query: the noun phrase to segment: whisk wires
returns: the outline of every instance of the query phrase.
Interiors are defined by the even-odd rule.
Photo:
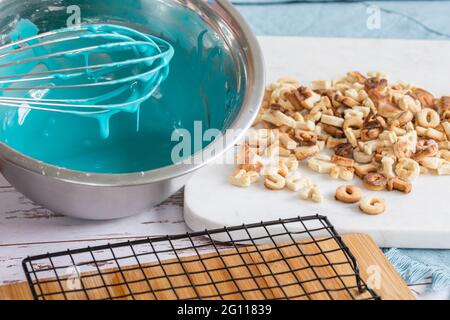
[[[174,54],[174,49],[170,44],[162,39],[122,26],[103,24],[66,28],[40,34],[13,42],[0,47],[0,106],[83,115],[91,115],[121,111],[136,112],[142,102],[150,98],[169,74],[169,64]]]

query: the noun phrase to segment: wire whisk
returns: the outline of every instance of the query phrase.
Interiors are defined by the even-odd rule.
[[[169,64],[174,54],[174,48],[163,39],[122,26],[105,24],[97,24],[64,28],[14,41],[0,47],[0,106],[91,116],[106,114],[110,115],[121,111],[136,112],[142,103],[153,95],[158,86],[167,78],[169,71]]]

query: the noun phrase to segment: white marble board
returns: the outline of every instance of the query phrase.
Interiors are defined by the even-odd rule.
[[[315,214],[326,215],[341,234],[359,232],[371,234],[381,247],[432,248],[450,248],[450,177],[422,176],[414,183],[414,191],[409,195],[393,192],[384,192],[374,193],[387,200],[388,208],[385,214],[378,216],[368,216],[360,213],[356,205],[344,205],[333,200],[336,187],[346,183],[341,181],[335,181],[326,175],[315,174],[304,166],[300,170],[321,187],[325,196],[324,202],[319,205],[299,199],[299,195],[285,190],[276,192],[267,190],[261,185],[243,189],[231,186],[227,180],[233,170],[233,166],[213,164],[198,172],[190,181],[186,187],[185,200],[185,220],[190,227],[195,230],[285,218]],[[305,84],[315,79],[333,79],[344,75],[347,71],[358,70],[363,72],[375,70],[380,70],[389,75],[392,81],[403,80],[416,84],[430,90],[436,95],[450,95],[450,63],[447,59],[450,55],[450,41],[430,41],[304,38],[290,37],[261,37],[260,42],[265,56],[267,69],[267,82],[285,76],[295,77]],[[355,184],[361,184],[359,179],[355,179]],[[363,191],[369,195],[371,191]]]

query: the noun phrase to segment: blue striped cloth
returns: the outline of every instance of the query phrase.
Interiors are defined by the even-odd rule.
[[[235,0],[234,3],[258,35],[281,35],[325,37],[346,37],[418,39],[433,39],[448,40],[450,36],[450,1],[370,1],[366,2],[352,1],[326,1],[314,0],[304,1],[274,0]],[[412,283],[428,278],[433,280],[432,289],[437,290],[450,287],[450,250],[422,250],[386,249],[385,254],[390,260],[407,282]],[[370,30],[367,26],[367,20],[375,11],[380,13],[380,29]]]
[[[386,1],[324,1],[316,0],[302,1],[276,0],[233,0],[239,10],[252,26],[257,35],[272,35],[346,37],[420,39],[450,39],[450,24],[448,20],[450,16],[450,1],[396,1],[392,0]],[[367,20],[378,7],[381,16],[380,29],[367,29]]]

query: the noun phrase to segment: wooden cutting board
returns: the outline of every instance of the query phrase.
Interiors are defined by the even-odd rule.
[[[364,195],[374,195],[385,199],[387,203],[386,213],[378,216],[370,216],[362,214],[356,205],[346,205],[335,201],[334,196],[336,188],[350,183],[334,180],[327,175],[318,174],[303,165],[300,170],[304,177],[308,177],[321,188],[325,199],[320,205],[301,200],[297,194],[285,190],[275,192],[266,190],[261,184],[244,189],[231,186],[227,179],[234,170],[234,166],[220,165],[209,165],[195,174],[185,188],[185,218],[189,227],[194,230],[212,229],[222,227],[278,219],[281,211],[286,218],[315,214],[326,215],[341,234],[362,233],[371,235],[380,247],[450,249],[450,223],[449,196],[450,176],[421,175],[414,183],[412,194],[407,195],[397,192],[372,192],[364,189]],[[438,96],[450,94],[448,73],[450,62],[442,57],[450,55],[450,41],[423,41],[401,40],[307,38],[289,37],[261,37],[260,42],[265,56],[267,73],[267,81],[274,81],[278,78],[288,76],[296,78],[307,85],[314,79],[336,79],[353,70],[364,72],[378,70],[385,72],[393,82],[402,80],[424,87]],[[361,180],[356,178],[352,183],[362,187]],[[232,155],[226,159],[235,159]]]
[[[324,267],[286,273],[275,278],[268,273],[283,273],[288,267],[296,271],[308,265],[326,264],[328,258],[331,262],[342,261],[344,254],[340,251],[331,254],[315,256],[309,260],[295,259],[295,261],[288,260],[289,265],[278,262],[248,267],[244,266],[212,273],[199,273],[185,277],[171,277],[174,286],[205,283],[211,281],[223,284],[200,286],[196,286],[196,289],[190,288],[179,289],[176,296],[173,290],[164,290],[168,286],[167,279],[158,279],[151,283],[154,292],[135,296],[136,299],[144,299],[148,300],[161,299],[191,298],[197,294],[202,297],[214,296],[219,292],[224,295],[224,299],[246,299],[251,300],[284,298],[286,294],[290,296],[300,296],[308,293],[324,291],[320,281],[306,282],[309,278],[315,277],[314,271],[320,279],[332,278],[337,274],[342,275],[351,273],[350,267],[344,265],[332,267]],[[362,234],[345,235],[343,239],[358,262],[362,278],[368,283],[376,284],[375,292],[383,299],[416,299],[413,294],[370,237]],[[126,271],[134,267],[125,268],[115,269],[104,270],[106,274],[103,279],[109,286],[109,293],[114,296],[123,296],[130,292],[145,292],[150,290],[147,283],[139,280],[144,279],[142,271]],[[222,253],[222,259],[206,255],[202,257],[204,262],[189,263],[195,258],[191,257],[182,258],[182,265],[171,260],[163,262],[164,269],[168,275],[180,273],[200,271],[211,268],[220,268],[226,265],[230,267],[239,265],[236,256],[232,255],[234,250],[227,250]],[[281,255],[285,258],[295,255],[291,248],[281,249],[281,251],[268,251],[261,256],[248,248],[239,249],[242,259],[248,263],[255,263],[263,258],[268,261],[277,260]],[[0,288],[0,300],[24,300],[33,299],[27,283],[19,283]],[[89,297],[83,292],[62,295],[46,296],[49,300],[68,299],[78,300],[95,299],[104,299],[108,297],[106,289],[90,290]],[[343,290],[333,292],[329,294],[324,292],[310,295],[311,299],[348,299],[352,296],[359,299],[369,298],[367,293],[359,294],[355,288],[349,291]],[[45,293],[60,291],[59,283],[51,282],[40,286]],[[92,287],[101,286],[102,280],[97,277],[82,280],[86,287]],[[320,249],[324,251],[335,249],[337,244],[334,240],[328,240],[320,243]],[[342,282],[336,278],[331,280],[324,280],[326,288],[342,288]],[[319,248],[312,244],[302,244],[302,250],[307,254],[313,254],[318,252]],[[275,288],[269,289],[264,288],[276,287],[276,283],[283,284],[295,283],[299,279],[305,282],[304,286],[293,285],[284,289]],[[158,275],[162,269],[155,272],[154,265],[147,265],[145,275],[150,278]],[[353,277],[343,277],[345,286],[354,287],[356,283]],[[129,286],[118,285],[124,277],[129,281],[139,281]],[[258,280],[236,280],[250,273]],[[243,294],[225,294],[237,291],[237,285]],[[270,246],[266,245],[257,248],[261,250]],[[63,288],[66,283],[62,281]],[[225,257],[230,254],[229,258]]]

